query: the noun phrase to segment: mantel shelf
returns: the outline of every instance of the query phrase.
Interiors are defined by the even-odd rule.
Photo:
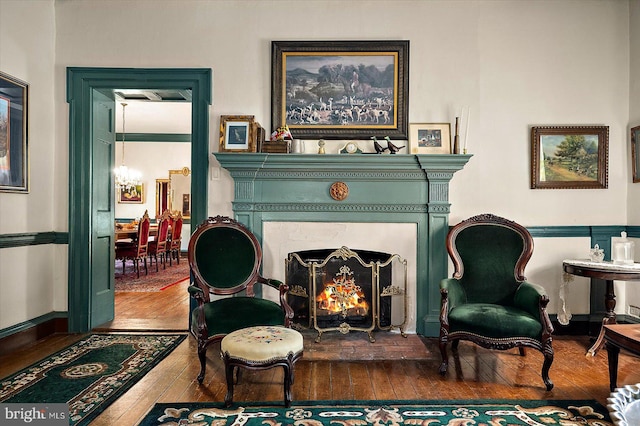
[[[245,170],[253,169],[257,171],[272,170],[270,171],[328,170],[369,171],[373,170],[382,171],[390,171],[433,170],[454,172],[462,169],[472,156],[471,154],[463,155],[422,154],[414,155],[409,154],[383,155],[355,154],[299,154],[213,153],[221,165],[232,173],[236,170]]]

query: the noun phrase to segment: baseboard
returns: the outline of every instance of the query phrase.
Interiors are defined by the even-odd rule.
[[[53,312],[37,318],[0,331],[0,355],[5,355],[23,347],[32,344],[41,339],[57,333],[68,333],[68,318],[66,312]]]

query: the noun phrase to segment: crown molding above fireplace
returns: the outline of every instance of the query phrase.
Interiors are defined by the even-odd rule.
[[[250,228],[262,242],[263,222],[312,222],[417,223],[416,331],[426,336],[437,336],[439,329],[439,281],[448,275],[447,256],[444,242],[448,231],[449,201],[449,184],[455,172],[461,170],[472,155],[354,155],[214,153],[221,166],[226,169],[234,180],[234,196],[233,207],[235,218]],[[340,196],[347,196],[340,200],[332,197],[332,187],[339,182]]]

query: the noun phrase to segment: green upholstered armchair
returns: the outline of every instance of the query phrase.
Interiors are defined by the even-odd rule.
[[[227,334],[233,331],[252,326],[263,325],[281,325],[289,327],[293,311],[284,298],[288,287],[280,281],[263,278],[260,274],[262,255],[261,248],[256,238],[245,226],[227,217],[217,216],[208,218],[196,228],[190,239],[188,250],[188,259],[192,274],[192,284],[189,288],[189,293],[198,302],[191,314],[191,331],[197,339],[198,345],[197,351],[201,365],[201,370],[197,378],[199,382],[203,382],[206,365],[206,350],[209,345],[220,340]],[[279,289],[279,303],[255,296],[254,287],[255,283]]]
[[[440,285],[441,296],[440,333],[439,344],[442,357],[440,373],[445,375],[448,365],[446,345],[450,341],[454,350],[460,340],[467,340],[486,348],[503,350],[518,347],[522,356],[526,347],[531,347],[543,352],[542,378],[548,391],[554,387],[549,377],[549,370],[553,361],[552,335],[553,328],[546,310],[549,299],[542,287],[525,281],[524,270],[533,252],[533,240],[526,228],[512,221],[489,214],[484,214],[467,219],[450,229],[445,243],[454,267],[453,278],[443,279]]]

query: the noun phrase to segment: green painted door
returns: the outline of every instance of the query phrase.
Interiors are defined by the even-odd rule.
[[[115,101],[111,91],[104,91],[92,90],[92,108],[91,155],[92,159],[91,178],[91,212],[90,283],[90,324],[92,328],[114,319],[114,263],[115,252],[114,243],[115,197],[114,182],[112,172],[115,162],[114,156],[115,152]]]

